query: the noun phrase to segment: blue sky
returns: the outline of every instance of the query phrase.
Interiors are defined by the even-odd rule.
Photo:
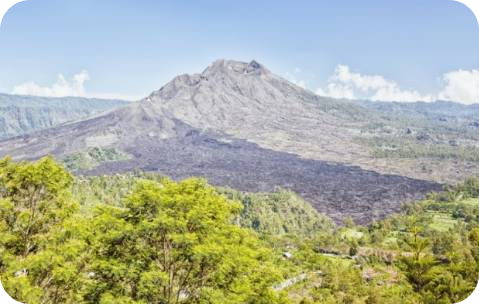
[[[177,74],[199,72],[215,59],[224,58],[248,61],[254,59],[266,65],[270,70],[321,94],[339,97],[383,99],[387,98],[432,100],[439,97],[469,103],[479,101],[479,61],[479,29],[474,15],[465,5],[449,0],[351,0],[319,1],[253,0],[231,1],[209,0],[197,1],[107,0],[29,0],[14,6],[5,16],[0,29],[0,91],[10,93],[69,94],[105,96],[141,97],[160,87]],[[56,92],[54,85],[67,87],[64,91]],[[64,80],[58,78],[59,73],[64,76]]]

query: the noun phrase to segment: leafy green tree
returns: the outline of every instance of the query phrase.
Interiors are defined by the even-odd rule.
[[[424,287],[433,277],[432,270],[437,263],[433,255],[429,253],[430,245],[430,240],[422,236],[424,229],[424,225],[423,218],[411,215],[406,218],[407,230],[403,238],[404,246],[406,251],[402,256],[402,262],[408,279],[413,286],[416,292],[420,292]]]
[[[88,302],[99,302],[108,303],[113,294],[135,302],[164,303],[277,303],[281,301],[278,296],[271,288],[278,278],[269,260],[271,252],[264,247],[252,232],[232,224],[232,220],[240,208],[239,204],[228,201],[202,180],[196,179],[189,179],[178,183],[166,179],[160,183],[149,181],[140,182],[132,194],[126,199],[125,208],[103,206],[98,209],[92,224],[94,228],[93,247],[95,259],[92,265],[93,276],[85,296]]]
[[[357,241],[353,239],[348,243],[350,243],[349,254],[351,257],[356,256],[358,253],[359,248],[358,250],[358,248],[359,246]]]
[[[319,287],[315,293],[315,300],[321,303],[358,303],[360,298],[365,294],[365,283],[361,276],[360,272],[349,264],[339,260],[328,260],[322,265],[325,276],[320,289]]]
[[[231,190],[218,192],[201,179],[190,179],[177,183],[159,176],[142,173],[88,178],[79,178],[72,184],[73,177],[50,157],[38,161],[14,163],[9,159],[0,160],[0,275],[7,292],[19,301],[27,303],[234,303],[289,303],[288,296],[292,303],[451,303],[462,301],[474,290],[479,274],[479,208],[476,204],[478,181],[471,180],[444,193],[429,196],[426,201],[406,206],[398,214],[364,227],[347,220],[350,229],[335,227],[326,221],[314,220],[314,213],[304,212],[303,201],[291,193],[281,192],[270,194],[244,194]],[[301,275],[306,277],[277,293],[271,288],[281,281]],[[361,238],[347,237],[353,229],[361,233]],[[80,210],[71,193],[83,203]],[[292,253],[291,258],[281,258],[285,251]],[[231,199],[242,200],[244,208],[238,203]],[[240,225],[257,228],[256,232]]]
[[[431,303],[457,303],[467,298],[471,294],[475,287],[476,286],[465,280],[457,273],[452,272],[447,269],[447,267],[437,267],[433,277],[425,288],[424,302]]]
[[[30,303],[53,303],[57,300],[61,300],[63,292],[58,287],[58,283],[69,275],[67,272],[68,268],[62,255],[69,253],[65,242],[56,243],[52,242],[54,232],[62,231],[63,226],[79,207],[71,198],[71,194],[69,190],[72,180],[71,175],[67,172],[51,158],[47,157],[36,162],[26,162],[16,163],[7,158],[0,161],[0,271],[2,283],[9,294],[20,301]],[[70,260],[78,260],[78,254],[70,251]],[[49,297],[56,293],[58,297]],[[57,246],[61,243],[61,249]]]
[[[72,201],[69,190],[72,180],[71,175],[60,166],[51,158],[47,157],[35,163],[16,163],[7,158],[0,161],[0,213],[2,224],[2,240],[8,240],[3,244],[10,253],[24,257],[37,249],[41,239],[54,225],[59,223],[75,211],[77,207]]]
[[[469,236],[468,238],[471,244],[472,250],[472,254],[475,260],[478,261],[479,261],[479,227],[476,227],[470,231]]]

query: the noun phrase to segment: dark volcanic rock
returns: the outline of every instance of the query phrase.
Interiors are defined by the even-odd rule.
[[[50,154],[60,158],[96,147],[112,148],[130,155],[131,159],[104,163],[92,170],[78,173],[85,174],[107,174],[137,169],[160,172],[177,179],[193,176],[205,177],[214,185],[231,187],[246,191],[272,191],[276,186],[293,190],[310,202],[320,211],[339,221],[346,216],[351,216],[361,224],[399,210],[401,204],[422,198],[429,192],[442,189],[439,184],[395,175],[386,175],[352,166],[319,160],[308,159],[252,142],[259,138],[272,139],[271,146],[284,143],[306,151],[315,145],[327,152],[335,144],[342,144],[341,153],[349,149],[354,150],[349,137],[343,137],[345,132],[335,128],[335,124],[347,125],[334,116],[327,113],[325,109],[332,109],[340,114],[352,111],[357,114],[356,108],[345,104],[319,100],[317,96],[301,89],[272,74],[257,62],[245,63],[220,61],[212,65],[201,74],[179,76],[144,100],[94,118],[53,128],[0,142],[0,155],[12,155],[16,159],[34,159]]]
[[[392,175],[382,175],[372,171],[367,171],[354,166],[348,166],[320,161],[303,159],[295,155],[261,148],[255,144],[242,140],[211,134],[203,133],[177,121],[175,128],[182,135],[159,142],[147,136],[137,138],[135,146],[124,150],[134,156],[133,160],[103,164],[93,170],[82,172],[83,174],[96,175],[131,171],[137,169],[158,172],[176,179],[198,176],[208,179],[210,183],[220,186],[227,186],[244,191],[259,192],[271,192],[278,186],[292,190],[304,197],[319,211],[329,215],[338,222],[346,216],[352,216],[357,222],[362,224],[400,210],[401,203],[422,199],[427,192],[442,190],[439,184]]]
[[[426,141],[431,141],[432,139],[432,137],[427,133],[419,133],[421,134],[417,135],[416,139],[419,141],[425,142]]]

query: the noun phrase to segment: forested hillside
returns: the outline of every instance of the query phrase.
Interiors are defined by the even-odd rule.
[[[307,236],[314,232],[334,225],[331,219],[319,213],[307,202],[293,192],[280,189],[273,193],[247,193],[228,188],[218,188],[218,192],[230,200],[240,202],[242,206],[241,210],[235,217],[234,222],[243,227],[250,228],[262,234],[269,235],[276,235],[295,234],[303,236]],[[135,186],[139,181],[146,180],[160,182],[166,177],[153,173],[138,172],[133,173],[104,176],[80,177],[76,178],[73,184],[73,195],[83,208],[87,209],[96,204],[103,203],[120,207],[124,205],[124,198],[132,192]]]
[[[311,208],[296,194],[279,189],[274,193],[244,193],[229,189],[215,189],[201,179],[192,178],[176,182],[155,174],[137,172],[126,175],[75,178],[50,157],[34,162],[15,163],[8,159],[0,160],[0,276],[6,291],[17,300],[28,303],[348,303],[454,303],[466,298],[475,288],[479,274],[479,181],[473,179],[440,193],[432,194],[424,201],[405,206],[400,212],[385,219],[361,226],[348,219],[343,226],[337,226]]]
[[[28,133],[40,130],[68,122],[84,119],[93,115],[127,105],[128,102],[119,100],[108,100],[71,97],[54,98],[50,97],[28,96],[0,94],[0,139],[3,139]]]
[[[205,182],[197,179],[189,179],[178,183],[165,179],[160,182],[148,180],[139,181],[120,207],[101,203],[83,209],[74,199],[71,190],[73,177],[49,157],[36,163],[14,164],[7,159],[0,162],[0,186],[1,190],[0,211],[0,272],[3,286],[13,298],[26,303],[183,303],[285,303],[284,295],[277,293],[270,287],[281,279],[281,269],[276,269],[272,252],[251,230],[238,227],[232,220],[241,208],[240,204],[228,200]]]

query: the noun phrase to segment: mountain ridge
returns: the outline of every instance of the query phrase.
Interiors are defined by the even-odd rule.
[[[441,184],[431,179],[393,172],[395,162],[383,160],[387,166],[382,168],[376,164],[381,161],[371,156],[367,146],[356,140],[356,136],[388,134],[382,125],[388,122],[388,115],[353,102],[321,97],[299,87],[272,73],[256,61],[246,62],[219,60],[198,74],[185,74],[178,76],[142,100],[93,118],[41,131],[0,142],[0,155],[12,155],[17,159],[34,159],[50,154],[62,159],[95,149],[106,149],[114,155],[128,156],[101,163],[92,168],[79,169],[78,174],[99,175],[137,170],[154,171],[179,179],[194,175],[205,177],[216,186],[225,186],[252,192],[269,192],[278,187],[294,191],[312,203],[315,208],[339,222],[346,216],[352,216],[361,224],[397,211],[403,203],[423,198],[428,192],[442,189]],[[395,132],[403,132],[402,121],[391,120]],[[381,126],[367,129],[372,122]],[[411,167],[418,166],[416,161]]]
[[[116,100],[74,97],[47,97],[16,95],[12,95],[0,93],[0,139],[4,139],[16,136],[70,122],[80,120],[110,110],[129,104],[128,102],[120,100]]]
[[[204,130],[219,130],[232,136],[249,140],[264,148],[297,154],[304,158],[336,162],[360,166],[365,169],[378,171],[387,174],[396,174],[445,183],[456,183],[468,176],[479,174],[479,163],[461,159],[461,152],[448,144],[458,138],[465,137],[464,146],[474,150],[479,139],[477,130],[469,127],[479,124],[479,116],[462,118],[457,121],[443,122],[443,118],[434,112],[433,106],[423,106],[423,114],[410,118],[412,112],[419,111],[411,104],[362,102],[351,100],[340,100],[319,96],[290,82],[283,78],[272,73],[256,61],[244,62],[229,60],[217,60],[199,74],[184,74],[176,78],[144,99],[170,112],[175,116],[196,128]],[[393,161],[376,157],[378,147],[385,146],[388,150],[391,139],[405,135],[410,129],[419,134],[438,130],[437,135],[443,145],[454,157],[447,159],[440,157],[409,158],[404,156]],[[398,104],[402,108],[399,113],[390,108]],[[428,171],[422,170],[424,163],[428,165]],[[453,104],[457,109],[463,106]],[[457,116],[465,113],[453,113]]]

